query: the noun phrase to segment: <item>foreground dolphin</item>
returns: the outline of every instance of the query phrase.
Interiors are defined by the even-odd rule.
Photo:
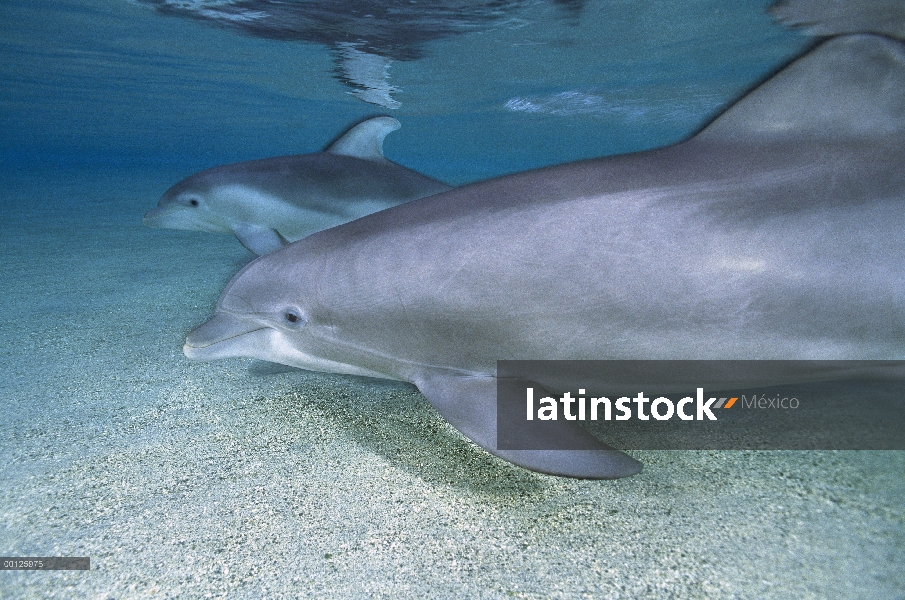
[[[245,356],[314,370],[389,378],[413,383],[449,422],[491,453],[535,471],[586,478],[614,478],[638,473],[641,463],[593,439],[593,450],[498,450],[496,442],[496,360],[512,359],[903,359],[905,352],[905,49],[901,42],[874,35],[854,35],[828,39],[760,85],[689,141],[667,148],[552,167],[473,184],[381,212],[314,235],[249,264],[226,286],[212,319],[189,334],[183,352],[196,361]],[[590,437],[572,422],[561,420],[557,438]],[[814,373],[801,372],[800,381],[814,379]]]
[[[157,207],[144,215],[143,224],[154,227],[233,233],[246,248],[258,255],[269,253],[285,244],[302,238],[310,234],[392,206],[451,189],[451,187],[393,163],[383,156],[382,145],[386,135],[400,127],[399,121],[390,117],[375,117],[355,126],[323,152],[303,155],[279,157],[232,164],[205,170],[180,181],[164,194]]]

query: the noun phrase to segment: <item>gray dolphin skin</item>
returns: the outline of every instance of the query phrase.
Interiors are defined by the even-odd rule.
[[[387,160],[382,153],[384,136],[400,127],[399,121],[390,117],[376,117],[357,124],[323,152],[302,155],[278,157],[226,165],[202,171],[181,181],[165,192],[157,207],[144,215],[143,224],[153,227],[233,233],[246,248],[259,256],[318,231],[338,225],[389,207],[451,189],[448,185],[424,176]]]
[[[534,471],[584,478],[618,478],[639,472],[640,462],[594,439],[589,450],[510,451],[496,449],[496,360],[511,359],[904,359],[905,353],[905,52],[902,42],[877,35],[844,35],[823,41],[749,93],[692,139],[666,148],[551,167],[469,185],[371,215],[309,237],[249,263],[224,289],[213,317],[188,335],[183,353],[195,361],[246,356],[313,370],[395,379],[413,383],[451,424],[491,453]],[[560,421],[562,438],[590,436],[572,422]],[[814,373],[801,372],[800,381],[812,380]]]

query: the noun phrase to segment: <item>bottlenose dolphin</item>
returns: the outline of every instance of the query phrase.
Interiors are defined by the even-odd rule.
[[[143,224],[154,227],[233,233],[246,248],[258,255],[269,253],[285,244],[319,231],[395,205],[451,189],[451,187],[393,163],[384,157],[382,147],[385,136],[400,127],[399,121],[390,117],[376,117],[356,125],[321,153],[279,157],[220,166],[200,172],[181,181],[165,192],[157,207],[144,215]]]
[[[493,454],[536,471],[586,478],[615,478],[639,472],[640,463],[593,438],[588,450],[509,451],[496,449],[496,360],[511,359],[904,359],[905,347],[905,49],[901,42],[876,35],[851,35],[825,40],[749,93],[692,139],[666,148],[551,167],[480,182],[371,215],[309,237],[250,263],[224,289],[213,317],[188,335],[183,353],[195,361],[244,356],[315,370],[395,379],[413,383],[451,424]],[[572,422],[560,421],[553,438],[591,437]]]

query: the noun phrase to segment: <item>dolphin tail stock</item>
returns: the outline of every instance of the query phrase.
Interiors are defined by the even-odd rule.
[[[859,33],[874,33],[905,40],[905,3],[900,0],[851,0],[843,3],[838,0],[782,0],[770,7],[769,12],[783,24],[794,27],[802,27],[811,35],[826,36]]]
[[[402,126],[397,119],[387,116],[381,116],[369,119],[354,126],[328,147],[324,152],[367,160],[378,161],[387,161],[383,154],[383,143],[386,136]]]
[[[545,448],[534,450],[502,450],[497,448],[497,392],[498,378],[489,376],[481,377],[430,373],[415,382],[418,388],[445,419],[475,443],[491,453],[509,462],[531,470],[554,475],[588,479],[614,479],[634,475],[641,471],[643,464],[628,455],[605,444],[573,422],[563,420],[545,422],[542,430],[533,430],[535,445]],[[543,390],[542,386],[522,380],[506,380],[511,386],[527,384]],[[583,449],[554,449],[558,447]]]

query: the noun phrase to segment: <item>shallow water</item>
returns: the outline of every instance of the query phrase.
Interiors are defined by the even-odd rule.
[[[762,2],[501,2],[469,23],[444,24],[443,34],[412,45],[387,45],[385,35],[349,47],[339,33],[326,41],[269,39],[187,17],[161,14],[152,5],[99,0],[5,2],[0,5],[0,554],[13,556],[91,556],[92,572],[0,572],[0,597],[627,597],[902,598],[905,531],[901,503],[905,452],[634,452],[646,464],[640,476],[612,482],[580,482],[531,473],[497,460],[465,442],[407,385],[288,371],[238,359],[213,363],[189,363],[180,352],[187,331],[206,319],[225,283],[252,256],[230,236],[147,229],[140,220],[167,186],[201,168],[232,161],[319,150],[347,126],[374,113],[397,116],[404,126],[386,139],[386,155],[399,163],[456,184],[514,171],[672,143],[700,128],[729,101],[812,43],[801,35],[771,24]],[[362,101],[364,86],[349,76],[350,68],[379,92],[384,84],[383,106]],[[385,57],[378,78],[361,76],[362,65],[374,65],[351,51]]]

